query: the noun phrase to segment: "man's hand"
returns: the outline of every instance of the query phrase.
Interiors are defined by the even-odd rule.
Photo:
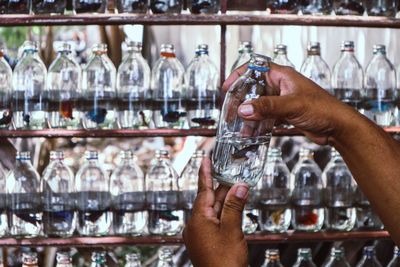
[[[211,163],[209,159],[204,159],[200,172],[198,186],[198,194],[192,212],[192,216],[185,228],[183,234],[184,241],[191,260],[194,267],[247,267],[248,263],[247,244],[241,228],[242,220],[242,214],[248,195],[248,186],[245,184],[237,184],[230,188],[223,186],[219,186],[214,192],[211,171]]]

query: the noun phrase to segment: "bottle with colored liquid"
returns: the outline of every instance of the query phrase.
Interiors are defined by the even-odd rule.
[[[10,125],[11,125],[13,113],[12,108],[12,70],[10,66],[4,57],[5,51],[4,47],[0,47],[0,129],[9,129]]]
[[[265,261],[263,265],[260,267],[283,267],[282,262],[281,264],[280,259],[279,250],[275,249],[267,249],[265,253]]]
[[[72,0],[74,1],[75,11],[77,13],[105,13],[108,2],[107,0]]]
[[[363,256],[361,260],[357,263],[356,267],[382,267],[381,263],[380,263],[376,257],[376,255],[375,248],[372,246],[365,246],[363,250]]]
[[[329,15],[332,11],[332,0],[303,0],[301,4],[301,9],[303,14],[308,15],[308,14],[315,15]]]
[[[279,44],[275,46],[274,52],[274,56],[272,60],[275,63],[279,65],[291,67],[294,69],[295,69],[295,67],[293,63],[288,59],[287,54],[287,46],[283,44]]]
[[[268,11],[273,14],[297,14],[300,8],[300,1],[296,0],[267,0],[267,11]]]
[[[295,230],[300,231],[315,232],[320,231],[324,223],[324,214],[322,194],[323,185],[321,177],[321,171],[313,158],[313,153],[310,149],[301,148],[299,156],[299,160],[293,169],[291,175],[291,179],[293,191],[292,196],[292,225]]]
[[[330,257],[327,262],[322,266],[324,267],[349,267],[351,266],[347,260],[346,261],[344,249],[341,247],[335,247],[331,249],[331,253]]]
[[[183,1],[181,0],[150,0],[150,5],[151,9],[154,14],[180,14],[182,10],[183,6]]]
[[[363,15],[364,11],[364,7],[363,2],[362,0],[333,0],[334,11],[336,15]]]
[[[217,14],[220,9],[220,0],[191,0],[187,3],[189,4],[189,8],[192,14]]]
[[[252,42],[241,42],[240,47],[239,45],[238,54],[239,52],[238,58],[237,58],[232,66],[231,71],[232,72],[241,66],[249,62],[253,53],[253,47],[251,43]]]

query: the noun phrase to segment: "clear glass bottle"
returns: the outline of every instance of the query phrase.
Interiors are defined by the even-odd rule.
[[[245,206],[245,208],[242,217],[242,229],[243,233],[248,235],[253,234],[256,232],[259,227],[258,221],[259,221],[260,210],[258,208],[257,201],[259,197],[259,191],[257,190],[251,190],[249,193],[248,200]]]
[[[106,254],[105,252],[92,252],[91,260],[91,264],[90,267],[107,267]]]
[[[32,12],[35,14],[64,14],[64,12],[66,8],[66,0],[32,0],[31,4]]]
[[[349,105],[357,109],[360,108],[360,103],[362,99],[361,94],[363,87],[363,83],[364,77],[363,70],[361,65],[355,56],[354,51],[354,41],[343,41],[341,48],[341,56],[334,66],[332,76],[332,86],[333,94],[336,98]]]
[[[171,163],[168,151],[162,150],[156,150],[155,159],[152,163],[148,171],[145,179],[146,183],[146,195],[148,210],[148,230],[150,234],[157,235],[177,235],[183,230],[183,210],[181,210],[179,198],[178,176]]]
[[[361,260],[357,263],[356,267],[382,267],[381,263],[380,263],[376,257],[375,250],[376,249],[372,246],[365,246],[363,250],[363,256]]]
[[[78,104],[81,97],[81,69],[79,65],[72,56],[71,44],[67,42],[63,42],[56,48],[57,52],[57,57],[52,63],[49,68],[47,79],[47,88],[49,96],[49,110],[48,119],[51,128],[60,128],[77,129],[81,127],[81,114],[78,107]]]
[[[8,216],[10,231],[10,235],[18,237],[36,237],[41,233],[42,227],[41,192],[39,175],[31,163],[30,152],[17,152],[15,165],[13,170],[8,174],[6,183],[7,191],[7,199],[9,215]]]
[[[280,259],[279,250],[275,249],[267,249],[265,253],[265,260],[264,264],[260,267],[283,267],[282,262],[281,264]]]
[[[118,115],[121,128],[148,128],[152,125],[151,118],[151,108],[148,101],[151,99],[150,82],[150,68],[147,62],[143,57],[141,53],[142,49],[142,43],[139,43],[130,41],[126,42],[127,48],[127,54],[124,58],[118,69],[116,86],[118,94],[119,110]]]
[[[293,63],[288,59],[287,54],[287,46],[283,44],[279,44],[275,46],[274,52],[274,56],[272,60],[275,63],[284,66],[288,66],[293,68],[294,70],[295,68],[295,67]]]
[[[28,0],[5,0],[7,1],[6,6],[6,12],[4,13],[11,14],[29,14],[30,12],[30,1]]]
[[[256,186],[263,173],[269,144],[274,123],[274,119],[268,119],[258,122],[252,122],[244,120],[239,116],[237,111],[239,107],[243,102],[263,96],[277,95],[278,93],[266,83],[266,74],[269,70],[270,58],[260,55],[254,54],[246,72],[231,86],[227,94],[223,105],[218,127],[216,143],[212,157],[213,165],[213,176],[219,183],[230,185],[240,182],[246,183],[252,187]]]
[[[251,42],[241,42],[241,43],[238,50],[238,58],[237,58],[232,66],[231,71],[232,72],[241,66],[249,62],[253,53],[253,47]]]
[[[322,175],[323,182],[325,186],[325,192],[324,192],[326,208],[325,213],[325,223],[328,230],[341,231],[351,231],[354,227],[356,220],[356,211],[354,207],[354,194],[355,184],[351,173],[340,154],[334,149],[332,149],[331,156],[331,160],[326,167]]]
[[[72,262],[72,260],[68,251],[59,251],[61,252],[57,252],[56,257],[56,263],[57,261],[56,267],[73,267]]]
[[[10,66],[4,57],[5,49],[0,44],[0,129],[8,129],[11,124],[12,120],[13,111],[12,110],[12,70]]]
[[[321,48],[319,42],[309,42],[307,50],[307,57],[302,66],[300,72],[306,77],[310,79],[316,83],[321,87],[327,91],[331,93],[331,75],[329,67],[327,63],[322,59],[321,54]]]
[[[280,233],[287,232],[291,222],[290,197],[291,193],[290,184],[290,171],[282,159],[282,151],[278,148],[271,148],[268,152],[268,157],[262,180],[258,184],[257,188],[260,192],[258,203],[260,210],[259,224],[262,231]]]
[[[184,210],[184,220],[186,224],[190,217],[194,202],[197,195],[198,184],[199,172],[202,161],[205,156],[205,150],[197,150],[192,156],[189,162],[184,169],[181,176],[180,180],[181,197],[180,202],[181,200]]]
[[[107,55],[107,44],[95,44],[92,49],[92,55],[83,70],[82,85],[83,99],[82,108],[84,113],[83,118],[83,126],[87,129],[110,129],[117,128],[117,115],[115,102],[117,96],[115,86],[116,70],[114,65],[111,60]]]
[[[293,267],[316,267],[316,266],[312,259],[312,253],[310,248],[299,248],[298,251],[297,259]]]
[[[188,3],[189,8],[192,14],[215,14],[219,12],[220,8],[220,0],[189,0]]]
[[[396,246],[395,245],[393,257],[392,259],[387,266],[388,267],[399,267],[400,265],[400,251],[398,247]]]
[[[383,225],[380,219],[376,213],[373,210],[371,206],[369,201],[363,193],[359,187],[357,187],[355,195],[356,218],[356,228],[359,230],[381,230],[383,229]]]
[[[184,108],[184,103],[182,103],[184,96],[183,86],[184,72],[183,66],[177,58],[176,58],[174,46],[170,44],[161,44],[161,58],[156,62],[152,72],[152,77],[151,86],[153,93],[153,118],[156,128],[175,128],[180,129],[184,128],[186,121],[186,112]]]
[[[111,195],[109,189],[109,177],[98,161],[98,153],[95,151],[86,151],[85,155],[87,160],[85,164],[83,164],[77,173],[75,181],[75,188],[77,203],[77,207],[78,223],[77,228],[80,235],[85,236],[100,236],[109,234],[110,227],[112,222],[112,215],[110,211],[111,203]]]
[[[120,13],[127,13],[146,14],[147,12],[149,7],[148,5],[148,1],[146,0],[120,0],[116,1],[116,8],[119,14]]]
[[[0,238],[6,236],[7,233],[8,235],[8,219],[7,212],[8,208],[7,203],[7,189],[6,184],[7,180],[6,175],[3,169],[0,166]]]
[[[140,260],[140,254],[138,253],[130,253],[125,256],[126,262],[124,266],[125,267],[140,267],[142,266]]]
[[[364,2],[365,6],[365,8],[369,16],[380,16],[393,17],[395,16],[397,11],[396,2],[395,0],[370,0]]]
[[[150,7],[153,13],[156,14],[180,14],[182,10],[183,6],[183,1],[181,0],[150,0]]]
[[[136,162],[136,158],[130,150],[120,152],[121,162],[114,171],[111,176],[111,192],[113,199],[113,220],[114,234],[123,235],[141,235],[145,233],[147,222],[147,213],[145,210],[146,203],[144,174]]]
[[[341,247],[335,247],[331,249],[331,253],[330,257],[328,261],[321,266],[325,267],[349,267],[351,266],[347,260],[346,261],[344,249]]]
[[[47,127],[46,116],[47,118],[47,110],[45,96],[47,94],[45,89],[47,72],[46,67],[39,56],[37,43],[29,41],[25,41],[22,47],[23,53],[14,69],[13,78],[13,121],[15,129],[43,129]]]
[[[208,55],[208,45],[204,44],[198,46],[196,53],[198,56],[187,69],[185,77],[186,85],[186,103],[187,107],[189,124],[190,128],[215,128],[219,117],[218,101],[219,93],[219,76],[217,67],[210,59]]]
[[[178,266],[174,264],[172,256],[173,256],[173,252],[172,249],[166,247],[162,247],[159,251],[158,260],[156,265],[154,266],[157,267],[175,267]]]
[[[38,260],[37,253],[35,252],[26,252],[22,254],[22,267],[38,267]]]
[[[363,15],[364,11],[363,1],[361,0],[333,0],[334,11],[336,15]]]
[[[301,9],[303,14],[308,15],[306,14],[317,15],[329,15],[332,11],[332,0],[304,0],[301,5]]]
[[[300,1],[296,0],[267,0],[267,11],[273,14],[297,14],[300,8]]]
[[[107,0],[73,0],[74,2],[75,12],[78,13],[105,13],[108,2]]]
[[[75,213],[74,188],[74,176],[73,172],[64,162],[64,153],[60,151],[50,151],[50,163],[43,172],[41,183],[41,190],[43,194],[43,230],[45,235],[49,237],[71,237],[75,229],[76,218]]]
[[[394,67],[386,55],[386,47],[383,45],[375,45],[374,47],[373,56],[366,69],[364,84],[362,108],[361,112],[366,116],[381,126],[390,126],[395,124],[395,106],[394,104],[396,92],[396,75]]]
[[[291,188],[293,188],[292,199],[292,225],[295,230],[302,231],[315,232],[320,231],[324,223],[324,214],[322,194],[323,185],[321,177],[321,171],[313,158],[313,153],[310,149],[301,148],[299,156],[299,160],[292,170],[291,175]]]

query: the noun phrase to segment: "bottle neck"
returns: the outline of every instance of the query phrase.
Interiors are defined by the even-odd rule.
[[[161,57],[166,58],[176,58],[176,56],[174,52],[162,52],[160,53]]]

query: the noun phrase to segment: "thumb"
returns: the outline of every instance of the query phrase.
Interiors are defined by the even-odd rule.
[[[238,234],[243,235],[241,228],[242,226],[242,215],[249,193],[249,189],[248,185],[242,183],[238,184],[233,185],[227,194],[225,199],[221,215],[221,230],[226,231],[231,234],[240,233]]]

